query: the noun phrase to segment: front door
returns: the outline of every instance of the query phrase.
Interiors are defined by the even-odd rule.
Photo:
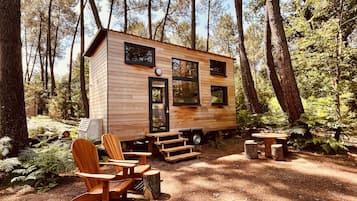
[[[168,81],[167,79],[159,78],[154,78],[150,77],[149,80],[149,113],[150,127],[150,131],[151,133],[156,132],[164,132],[169,131],[169,116],[168,93]]]

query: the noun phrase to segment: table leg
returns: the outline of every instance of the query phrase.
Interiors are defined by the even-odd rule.
[[[272,157],[271,150],[271,145],[276,143],[276,140],[273,138],[264,138],[265,150],[265,157],[269,157],[270,158]]]

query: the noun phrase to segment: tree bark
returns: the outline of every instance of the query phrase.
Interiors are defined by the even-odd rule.
[[[41,14],[40,17],[40,24],[38,38],[38,53],[40,62],[40,66],[41,80],[43,88],[45,88],[44,75],[44,66],[43,57],[41,53],[42,53],[41,41],[42,35],[42,28],[43,18]]]
[[[195,0],[191,0],[191,47],[192,49],[196,49],[196,19],[195,4]]]
[[[124,33],[127,33],[128,23],[128,18],[127,14],[128,10],[127,5],[127,0],[124,0]]]
[[[242,82],[244,95],[245,95],[246,103],[249,110],[253,113],[262,113],[262,111],[260,103],[259,103],[257,94],[255,89],[254,84],[251,73],[249,62],[247,57],[245,48],[244,43],[243,27],[242,18],[242,0],[235,0],[235,4],[237,20],[238,30],[239,39],[238,43],[239,47],[240,63]]]
[[[47,20],[48,25],[47,30],[47,48],[46,65],[45,75],[46,77],[46,91],[48,88],[48,63],[50,66],[50,72],[51,70],[51,57],[52,53],[51,46],[51,16],[52,4],[52,0],[49,1],[48,14],[48,22]],[[53,95],[52,87],[51,85],[51,95]]]
[[[272,52],[271,36],[271,32],[267,10],[266,9],[265,28],[265,33],[264,38],[265,36],[265,56],[268,69],[268,74],[271,82],[278,101],[283,111],[286,112],[286,105],[280,81],[278,77],[277,73],[275,69],[274,60]]]
[[[151,10],[151,6],[152,0],[148,0],[148,25],[149,35],[149,39],[152,39],[152,19]]]
[[[54,43],[53,53],[54,54],[50,55],[50,67],[51,83],[51,96],[55,96],[56,94],[55,89],[56,91],[56,85],[54,73],[54,65],[56,54],[58,41],[57,40],[58,38],[59,24],[56,28],[55,36],[54,41],[55,45]]]
[[[95,0],[89,0],[90,5],[93,13],[93,15],[95,19],[96,24],[98,29],[103,29],[103,27],[99,16],[97,7],[94,1]]]
[[[114,0],[111,0],[110,10],[108,22],[107,27],[108,31],[110,28],[111,21],[113,8],[114,2]]]
[[[84,9],[83,0],[80,0],[80,21],[81,27],[80,32],[81,38],[80,43],[80,80],[81,94],[84,112],[85,112],[85,117],[89,117],[89,104],[87,96],[85,81],[85,77],[84,58],[83,54],[84,52],[84,17],[83,13]]]
[[[335,76],[334,82],[335,100],[335,109],[337,117],[337,120],[340,121],[341,119],[341,109],[340,92],[340,88],[339,86],[341,74],[341,70],[340,65],[342,58],[342,52],[343,40],[341,27],[343,18],[343,0],[340,0],[339,3],[339,10],[338,21],[339,19],[338,27],[338,31],[336,39],[336,57]]]
[[[284,94],[287,112],[289,117],[289,121],[292,123],[298,120],[304,111],[297,86],[293,69],[292,67],[290,55],[284,30],[280,12],[279,0],[267,0],[266,5],[268,12],[270,26],[275,40],[275,46],[277,50],[278,62],[281,80],[281,84],[283,93]]]
[[[0,82],[0,137],[9,136],[12,140],[12,145],[13,147],[10,152],[10,156],[16,156],[19,152],[19,151],[27,146],[28,137],[24,97],[23,74],[22,67],[21,44],[21,31],[20,18],[21,14],[20,9],[20,0],[2,0],[0,4]]]
[[[208,0],[208,4],[207,19],[207,33],[206,48],[207,53],[209,50],[209,39],[210,33],[209,35],[210,25],[210,12],[211,4],[211,0]]]
[[[171,1],[172,0],[168,0],[168,3],[164,19],[162,28],[161,33],[160,40],[162,43],[164,39],[165,29],[165,28],[167,20],[170,7]]]

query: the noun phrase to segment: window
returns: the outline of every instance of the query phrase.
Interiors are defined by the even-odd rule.
[[[153,67],[155,66],[155,49],[150,47],[134,44],[125,42],[125,63],[128,64],[138,64]]]
[[[172,61],[173,83],[173,105],[200,105],[199,95],[198,74],[198,62],[189,61],[173,58]]]
[[[211,86],[211,101],[212,105],[228,105],[227,91],[227,87],[219,86]]]
[[[217,75],[226,76],[226,62],[223,62],[214,60],[210,60],[210,71],[211,75]]]

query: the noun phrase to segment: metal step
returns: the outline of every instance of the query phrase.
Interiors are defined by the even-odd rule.
[[[187,153],[173,156],[165,157],[165,160],[169,162],[173,162],[186,159],[196,157],[200,155],[202,153],[198,152],[189,152],[191,153]]]
[[[177,139],[167,140],[156,142],[155,143],[156,145],[169,144],[177,143],[181,142],[188,141],[188,138],[179,138]]]
[[[181,146],[169,148],[163,149],[160,151],[168,153],[175,152],[179,151],[186,150],[194,148],[194,146],[192,145],[184,145],[186,146]]]

